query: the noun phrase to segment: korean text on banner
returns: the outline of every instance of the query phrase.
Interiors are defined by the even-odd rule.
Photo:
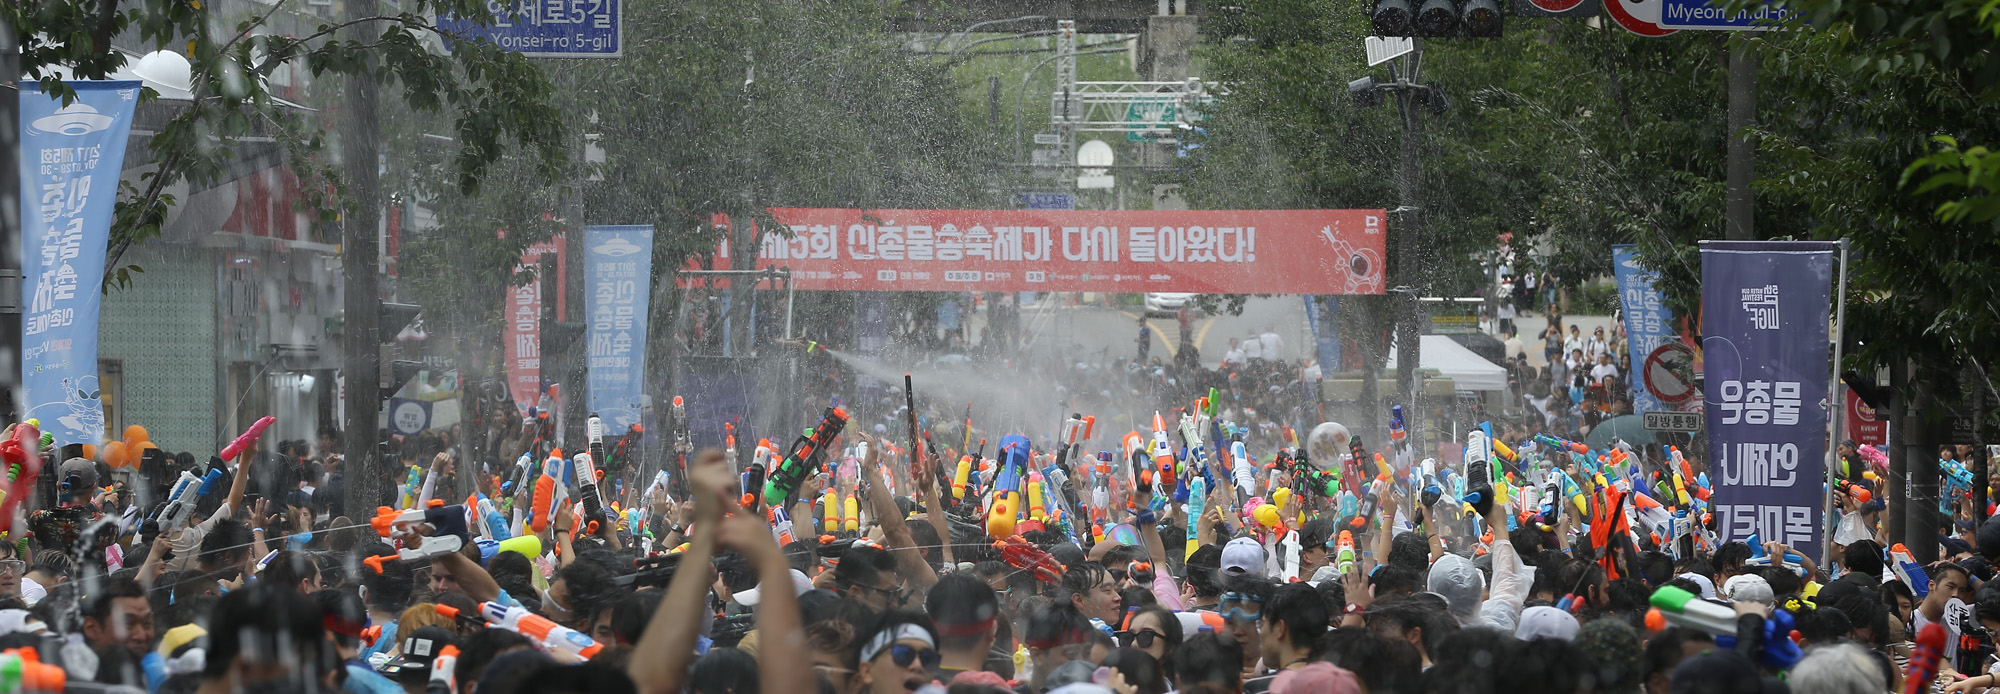
[[[504,350],[509,394],[523,414],[540,402],[541,384],[540,323],[542,312],[542,282],[535,272],[544,253],[554,253],[557,258],[557,267],[562,267],[562,238],[558,237],[549,241],[533,245],[523,251],[515,272],[515,284],[508,288]]]
[[[1200,293],[1383,294],[1385,212],[1378,210],[1127,211],[1107,210],[885,210],[772,208],[770,213],[790,234],[763,233],[758,258],[763,266],[791,268],[795,287],[804,290],[869,291],[1196,292]],[[714,269],[753,269],[730,265],[728,248],[721,248]]]
[[[1721,542],[1742,540],[1755,532],[1762,541],[1779,541],[1810,557],[1820,554],[1827,415],[1825,408],[1830,367],[1829,317],[1835,244],[1816,242],[1705,242],[1702,246],[1702,306],[1704,318],[1705,393],[1714,510]]]
[[[652,226],[591,226],[585,228],[585,266],[589,407],[603,419],[609,432],[623,432],[641,420],[653,239]]]
[[[19,92],[22,142],[19,161],[22,192],[22,255],[27,304],[22,320],[22,380],[26,417],[37,418],[58,443],[94,443],[104,439],[104,416],[99,395],[97,348],[101,290],[111,220],[140,83],[136,81],[68,81],[78,98],[68,105],[42,92],[36,82],[23,81]]]
[[[1626,375],[1633,399],[1633,411],[1637,413],[1678,409],[1666,405],[1652,394],[1641,377],[1649,356],[1673,337],[1671,312],[1664,305],[1664,297],[1656,287],[1657,273],[1639,266],[1634,245],[1617,243],[1613,248],[1614,272],[1625,324],[1631,369]]]

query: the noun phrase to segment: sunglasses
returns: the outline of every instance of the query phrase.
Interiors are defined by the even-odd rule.
[[[900,607],[906,604],[908,595],[905,591],[898,589],[881,588],[862,584],[847,584],[851,587],[860,588],[880,594],[891,607]]]
[[[1164,640],[1164,635],[1149,629],[1135,632],[1122,632],[1120,636],[1122,645],[1129,647],[1143,648],[1150,648],[1156,640]]]
[[[941,654],[935,650],[900,644],[890,646],[889,650],[892,660],[897,666],[907,668],[915,661],[920,660],[924,669],[928,671],[936,669],[941,661]]]

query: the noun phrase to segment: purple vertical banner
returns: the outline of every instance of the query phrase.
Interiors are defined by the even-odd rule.
[[[1807,556],[1818,557],[1822,548],[1822,510],[1827,428],[1826,398],[1830,375],[1829,318],[1836,244],[1817,242],[1705,242],[1701,245],[1704,383],[1714,510],[1720,542],[1739,541],[1755,534],[1763,541],[1778,541]]]

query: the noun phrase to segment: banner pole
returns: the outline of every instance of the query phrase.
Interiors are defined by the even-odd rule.
[[[1845,317],[1849,243],[1847,238],[1840,239],[1839,276],[1836,293],[1836,308],[1833,337],[1833,356],[1828,394],[1830,435],[1827,450],[1827,475],[1823,495],[1823,522],[1833,517],[1831,482],[1838,469],[1838,448],[1842,440],[1846,410],[1844,387],[1840,377],[1844,352]],[[1823,534],[1822,565],[1832,561],[1833,532]]]

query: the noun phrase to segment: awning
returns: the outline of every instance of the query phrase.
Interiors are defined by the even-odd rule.
[[[1488,361],[1445,335],[1422,335],[1420,339],[1420,368],[1436,370],[1441,376],[1453,379],[1456,390],[1485,391],[1505,390],[1507,386],[1507,373],[1505,368]],[[1396,369],[1396,351],[1392,346],[1386,370]]]

